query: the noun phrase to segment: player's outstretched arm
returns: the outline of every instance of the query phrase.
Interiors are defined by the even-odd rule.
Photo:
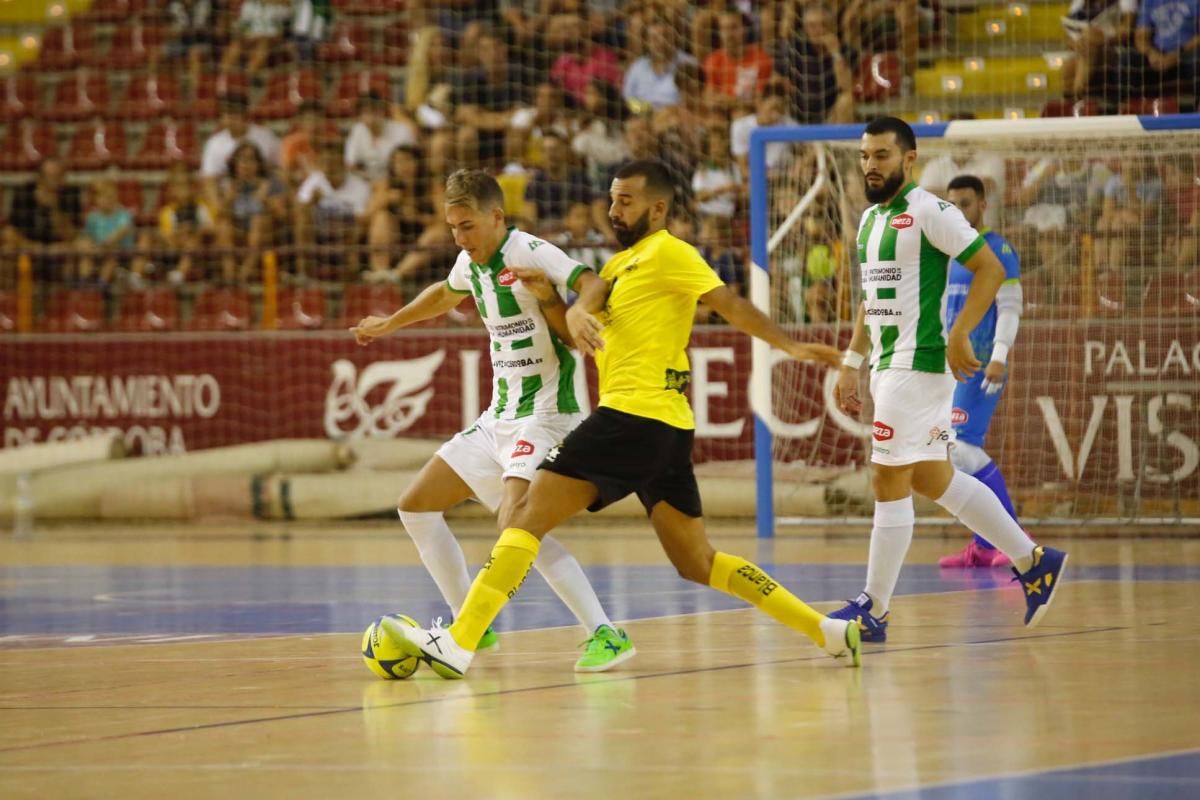
[[[982,366],[975,356],[969,337],[995,300],[997,292],[1007,277],[1004,268],[989,246],[984,245],[962,265],[974,273],[963,307],[948,334],[946,359],[957,381],[965,382]]]
[[[799,360],[820,362],[833,366],[840,364],[841,356],[839,351],[827,345],[814,343],[802,343],[794,340],[783,330],[747,300],[738,296],[726,286],[722,285],[700,296],[699,301],[716,311],[721,317],[742,332],[762,340]]]
[[[427,287],[413,300],[389,316],[366,316],[355,326],[349,329],[354,335],[358,344],[364,346],[374,339],[382,337],[411,324],[436,317],[449,311],[460,303],[464,295],[450,289],[444,280]]]

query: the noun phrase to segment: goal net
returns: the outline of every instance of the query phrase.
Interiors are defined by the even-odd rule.
[[[1200,116],[1120,117],[956,122],[916,126],[919,156],[914,177],[922,187],[942,195],[955,175],[972,174],[985,182],[988,204],[983,224],[1004,234],[1019,256],[1025,307],[1004,390],[984,446],[1003,471],[1022,519],[1042,522],[1115,520],[1183,522],[1200,514],[1200,295],[1195,154],[1200,151]],[[858,157],[862,125],[759,128],[750,140],[752,299],[761,310],[808,338],[846,346],[860,298],[856,227],[867,205]],[[793,494],[821,481],[828,515],[844,518],[870,516],[870,405],[857,420],[839,411],[832,397],[836,370],[818,373],[760,345],[754,349],[750,399],[755,418],[760,535],[770,535],[775,524],[802,523],[806,518],[774,513]]]

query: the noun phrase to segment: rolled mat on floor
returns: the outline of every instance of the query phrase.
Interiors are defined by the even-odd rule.
[[[0,475],[28,473],[75,464],[124,458],[126,452],[123,437],[118,433],[91,436],[67,441],[47,442],[0,449]]]

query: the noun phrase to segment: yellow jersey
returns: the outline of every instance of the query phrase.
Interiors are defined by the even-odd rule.
[[[696,427],[686,392],[691,376],[686,352],[699,296],[724,285],[696,249],[663,229],[652,234],[612,257],[599,273],[609,286],[608,300],[600,317],[605,323],[604,348],[594,355],[599,374],[599,406],[660,421],[686,431]]]

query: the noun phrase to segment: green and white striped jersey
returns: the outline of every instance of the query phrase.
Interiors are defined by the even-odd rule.
[[[580,409],[574,387],[574,374],[578,367],[575,354],[552,333],[536,299],[507,267],[541,268],[563,295],[587,267],[570,258],[557,247],[511,226],[501,244],[487,265],[474,263],[465,251],[460,253],[447,279],[450,290],[473,296],[478,310],[490,334],[493,381],[492,403],[487,411],[499,419],[517,419],[534,415],[577,413]]]
[[[870,362],[874,370],[897,368],[936,373],[946,373],[946,293],[950,258],[963,263],[985,245],[983,237],[968,223],[958,208],[910,182],[888,206],[872,206],[864,212],[859,228],[857,244],[865,306],[865,321],[872,340]]]

